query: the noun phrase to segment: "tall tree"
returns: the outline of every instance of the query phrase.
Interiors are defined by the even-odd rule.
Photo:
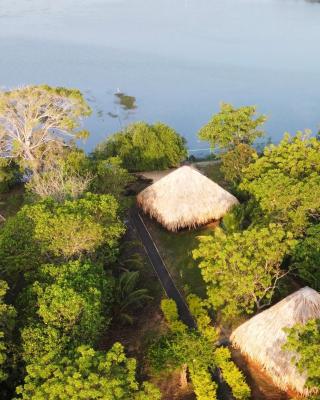
[[[113,196],[87,193],[83,198],[62,203],[57,203],[50,199],[31,205],[24,206],[15,216],[8,219],[0,233],[0,274],[13,283],[18,281],[19,274],[23,274],[26,280],[28,274],[30,278],[36,272],[40,265],[49,262],[74,259],[82,256],[98,258],[102,258],[105,263],[114,261],[118,251],[118,243],[125,229],[119,217],[119,204]]]
[[[221,170],[226,180],[236,187],[241,181],[243,176],[243,170],[249,166],[257,157],[256,151],[248,144],[240,143],[232,149],[225,153],[221,154]]]
[[[8,281],[11,288],[18,284],[20,274],[35,270],[37,269],[43,260],[39,243],[34,240],[33,231],[34,233],[34,222],[29,218],[27,208],[24,207],[14,216],[7,219],[0,231],[0,276]]]
[[[79,129],[81,118],[90,115],[91,110],[79,90],[70,89],[59,87],[52,87],[45,85],[38,86],[28,86],[8,91],[0,91],[0,153],[2,157],[15,159],[24,167],[35,169],[41,168],[44,160],[51,152],[62,146],[70,139],[82,136],[87,133]]]
[[[90,186],[91,190],[96,193],[106,193],[114,195],[118,199],[120,199],[124,192],[127,186],[135,180],[134,176],[127,171],[128,170],[123,167],[123,163],[120,157],[116,156],[105,159],[96,159],[92,157],[91,169],[94,176]]]
[[[214,348],[213,344],[208,342],[206,338],[194,330],[189,330],[179,319],[176,304],[173,300],[163,300],[161,305],[171,332],[163,336],[155,343],[151,346],[149,355],[154,373],[158,373],[163,370],[170,371],[180,368],[185,375],[188,368],[197,399],[202,400],[216,399],[216,395],[217,385],[212,380],[209,368],[215,368],[214,357]]]
[[[307,375],[306,387],[311,389],[315,388],[320,392],[320,319],[317,320],[313,319],[304,324],[297,324],[291,328],[285,330],[288,335],[287,341],[283,349],[289,351],[293,354],[292,361],[297,367],[302,374],[306,373]],[[315,400],[320,398],[316,396]]]
[[[161,396],[159,391],[149,383],[140,386],[136,379],[136,363],[135,359],[127,358],[124,352],[123,346],[119,343],[115,343],[111,349],[106,353],[96,351],[92,348],[85,346],[78,347],[76,351],[67,356],[46,364],[45,358],[35,364],[31,364],[27,366],[27,374],[23,385],[17,388],[18,398],[25,400],[39,400],[43,399],[54,400],[61,400],[70,399],[79,400],[84,399],[123,400],[160,400]]]
[[[256,106],[247,106],[236,108],[227,103],[222,103],[220,110],[217,114],[213,115],[209,122],[199,130],[198,134],[200,139],[209,142],[212,149],[218,148],[222,150],[227,149],[231,149],[240,144],[252,144],[256,138],[260,137],[265,133],[260,128],[266,120],[266,116],[262,115],[256,116]]]
[[[199,265],[207,290],[208,300],[215,310],[220,309],[224,318],[229,318],[243,312],[251,313],[270,304],[274,292],[278,285],[279,280],[287,273],[281,269],[281,264],[286,254],[290,252],[296,243],[291,234],[285,232],[280,226],[272,225],[262,228],[252,228],[248,230],[227,235],[220,229],[216,230],[214,235],[200,237],[200,244],[198,249],[194,250],[193,257],[201,260]]]
[[[43,253],[67,259],[77,257],[83,254],[92,254],[98,249],[102,247],[106,260],[111,258],[116,254],[117,250],[118,240],[124,232],[124,226],[118,215],[119,205],[115,198],[110,195],[101,195],[86,193],[84,197],[73,201],[65,201],[62,205],[49,200],[30,206],[26,206],[23,211],[27,213],[29,218],[34,222],[34,240],[41,244]]]
[[[299,242],[294,251],[293,256],[294,264],[296,267],[301,278],[305,281],[312,287],[317,290],[320,290],[320,222],[307,228],[305,235]]]
[[[20,181],[21,177],[21,172],[18,165],[12,160],[7,159],[0,157],[0,193],[2,192],[6,192],[18,182]]]
[[[9,367],[12,363],[12,360],[9,359],[9,355],[12,351],[12,340],[13,330],[15,322],[16,312],[12,306],[8,305],[4,302],[4,297],[7,291],[8,287],[7,283],[4,281],[0,281],[0,383],[8,378],[8,371]],[[1,395],[1,389],[0,392]]]
[[[208,303],[197,296],[192,294],[188,296],[187,301],[191,312],[196,320],[198,329],[202,336],[206,338],[208,342],[212,346],[216,347],[214,351],[213,358],[215,365],[219,367],[222,372],[223,378],[232,390],[235,399],[244,400],[250,396],[250,389],[246,382],[242,373],[231,359],[231,354],[228,348],[224,347],[217,347],[218,333],[216,329],[212,326],[210,317],[208,313]]]
[[[27,329],[28,333],[34,328],[40,328],[40,322],[47,329],[49,329],[48,336],[52,335],[54,329],[62,335],[67,337],[72,347],[82,344],[94,345],[102,332],[108,325],[111,319],[111,305],[113,301],[113,281],[111,277],[106,275],[102,266],[87,262],[74,261],[64,265],[42,265],[37,274],[37,280],[27,289],[22,297],[24,306],[22,310],[24,317],[28,325]],[[34,343],[36,336],[32,334],[28,336],[24,332],[24,339],[23,343],[25,360],[36,359],[48,352],[47,344]],[[38,350],[32,352],[34,348]]]
[[[286,134],[279,145],[271,145],[265,148],[263,156],[259,158],[244,171],[243,181],[240,185],[241,189],[247,191],[257,202],[261,210],[260,220],[276,222],[281,224],[296,235],[302,235],[311,222],[320,221],[320,142],[316,137],[311,137],[309,132],[304,133],[299,132],[294,136]]]
[[[212,325],[205,304],[201,299],[194,295],[189,295],[188,300],[189,306],[196,320],[198,327],[198,331],[190,329],[179,320],[176,303],[172,300],[163,300],[161,306],[170,330],[170,333],[161,337],[150,349],[150,354],[151,364],[155,371],[173,370],[179,367],[184,375],[188,369],[193,386],[194,391],[198,400],[211,400],[216,399],[217,384],[212,379],[212,372],[218,367],[222,369],[224,376],[234,395],[237,400],[244,400],[250,397],[250,390],[242,374],[231,360],[230,350],[217,347],[218,333]]]
[[[186,158],[187,154],[185,143],[185,139],[177,133],[174,129],[163,123],[157,123],[150,125],[144,122],[138,122],[130,125],[120,132],[116,133],[108,138],[105,142],[100,144],[94,153],[94,156],[99,159],[106,159],[117,156],[122,160],[124,167],[130,171],[138,171],[164,169],[178,166]]]

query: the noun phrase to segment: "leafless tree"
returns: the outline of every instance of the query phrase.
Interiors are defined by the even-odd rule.
[[[62,164],[58,162],[57,164],[52,164],[40,173],[34,172],[28,183],[26,185],[27,190],[37,197],[43,198],[50,197],[59,202],[61,202],[68,198],[73,199],[79,198],[88,188],[93,178],[93,177],[90,173],[82,174],[75,172],[70,174],[65,171]]]

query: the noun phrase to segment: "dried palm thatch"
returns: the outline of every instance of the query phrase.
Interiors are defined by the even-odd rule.
[[[137,197],[138,204],[143,210],[169,230],[174,231],[183,228],[193,228],[219,219],[234,205],[239,202],[236,198],[211,180],[204,176],[197,170],[188,166],[183,166],[172,172],[142,191]]]
[[[248,321],[238,327],[231,335],[231,341],[234,347],[239,348],[242,354],[246,355],[250,359],[259,364],[270,376],[276,385],[284,390],[292,390],[305,396],[310,395],[310,390],[305,388],[306,374],[300,374],[291,361],[294,354],[291,352],[282,350],[282,346],[286,341],[287,335],[282,329],[291,327],[297,323],[306,323],[309,319],[320,318],[320,294],[307,286],[290,295],[275,305],[255,316]]]

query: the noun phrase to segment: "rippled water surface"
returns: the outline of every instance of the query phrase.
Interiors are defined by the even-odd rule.
[[[0,0],[0,86],[9,87],[30,83],[45,83],[77,87],[83,91],[94,109],[94,113],[86,123],[92,134],[85,147],[89,150],[100,140],[129,122],[142,119],[151,122],[160,120],[171,124],[188,139],[189,148],[197,149],[207,146],[197,141],[196,132],[218,108],[221,100],[239,105],[255,104],[269,116],[267,132],[277,142],[284,132],[307,128],[317,131],[320,123],[320,4],[301,0],[57,0]]]

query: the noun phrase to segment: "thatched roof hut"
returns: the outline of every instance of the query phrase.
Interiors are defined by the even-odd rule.
[[[293,354],[290,352],[282,350],[282,346],[286,341],[287,335],[282,328],[291,327],[297,323],[306,323],[309,319],[320,318],[320,294],[308,286],[293,293],[275,305],[255,316],[237,328],[231,335],[231,341],[234,347],[239,348],[242,353],[250,359],[260,365],[272,379],[277,386],[284,390],[291,390],[306,396],[310,393],[304,386],[306,381],[306,375],[300,374],[296,368],[291,362]]]
[[[188,166],[183,166],[170,173],[142,191],[137,197],[138,204],[143,210],[146,213],[153,217],[165,227],[169,230],[174,231],[183,228],[191,228],[211,222],[211,221],[220,219],[232,206],[239,202],[236,198],[221,187],[195,169]]]

